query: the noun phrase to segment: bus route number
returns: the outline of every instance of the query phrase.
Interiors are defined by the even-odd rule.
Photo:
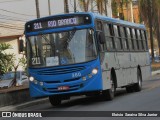
[[[34,28],[35,30],[40,29],[42,29],[42,25],[40,21],[39,23],[34,23]]]
[[[36,65],[41,64],[40,59],[40,57],[34,57],[36,58],[32,58],[32,65]]]

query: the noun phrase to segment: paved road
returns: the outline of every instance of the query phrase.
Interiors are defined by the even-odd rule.
[[[160,75],[156,75],[152,80],[148,80],[143,82],[143,88],[141,92],[128,93],[124,90],[126,89],[119,89],[114,100],[112,101],[104,101],[102,97],[84,97],[86,96],[75,97],[70,100],[64,101],[61,106],[56,107],[52,107],[49,102],[47,102],[43,104],[37,105],[35,104],[34,106],[25,108],[20,110],[21,111],[27,110],[28,111],[39,110],[52,111],[53,113],[59,111],[160,111]],[[121,120],[129,119],[134,120],[144,120],[142,119],[148,120],[152,119],[153,120],[159,120],[160,118],[151,118],[147,117],[133,118],[135,117],[128,118],[124,117],[126,118],[105,118],[101,117],[100,119],[104,120],[108,119]],[[75,118],[63,117],[64,120],[70,120],[75,119]],[[88,120],[90,118],[86,118],[80,117],[81,118],[76,118],[78,119]],[[96,120],[100,118],[93,117],[92,120]],[[59,117],[55,118],[53,119],[63,119]],[[40,119],[44,119],[46,118],[42,118]]]

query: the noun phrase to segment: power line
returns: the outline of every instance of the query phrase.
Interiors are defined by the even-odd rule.
[[[14,14],[25,16],[34,16],[36,15],[31,15],[25,14],[14,12],[8,10],[2,9],[0,9],[2,11],[3,11]]]
[[[0,16],[0,20],[10,21],[14,21],[23,22],[25,23],[26,21],[19,20],[8,18],[1,18]]]
[[[7,18],[5,17],[13,19],[20,20],[28,21],[30,19],[24,19],[17,17],[11,16],[0,14],[0,17],[4,17]]]
[[[13,27],[17,27],[24,28],[24,25],[12,24],[0,23],[0,25],[9,26]]]
[[[19,30],[23,30],[25,29],[11,27],[0,25],[0,27],[10,29]]]
[[[23,0],[10,0],[6,1],[1,1],[0,3],[5,3],[12,2],[21,1],[25,1]]]

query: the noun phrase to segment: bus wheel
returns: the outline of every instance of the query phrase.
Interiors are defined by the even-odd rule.
[[[135,91],[134,90],[133,86],[127,86],[126,89],[127,93],[131,93]]]
[[[134,84],[134,90],[137,92],[141,91],[142,87],[142,76],[140,70],[138,68],[137,73],[137,83]]]
[[[52,106],[57,106],[61,104],[61,99],[58,97],[53,96],[49,96],[49,100]]]
[[[103,91],[103,93],[105,100],[113,100],[113,99],[115,95],[116,89],[115,84],[111,78],[111,88],[107,90]]]

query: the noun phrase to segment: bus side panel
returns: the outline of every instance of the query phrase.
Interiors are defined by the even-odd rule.
[[[110,73],[112,68],[116,69],[117,67],[118,69],[118,61],[115,56],[117,56],[115,54],[117,53],[114,52],[106,52],[104,56],[104,60],[102,64],[101,65],[103,73],[102,74],[102,79],[103,83],[102,81],[103,85],[103,90],[110,89],[111,88],[110,79],[111,73]]]
[[[149,54],[147,51],[145,55],[143,62],[144,60],[145,64],[143,68],[142,66],[142,78],[143,80],[147,80],[151,75],[151,70],[150,61]]]

